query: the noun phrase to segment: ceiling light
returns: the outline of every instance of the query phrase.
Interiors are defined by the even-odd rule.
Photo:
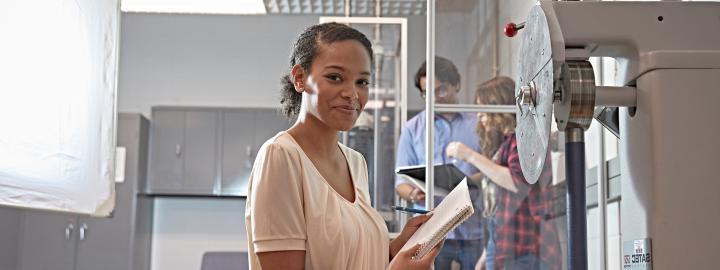
[[[180,13],[203,14],[266,14],[266,9],[263,0],[122,0],[121,5],[121,10],[125,12],[138,12],[161,13]]]

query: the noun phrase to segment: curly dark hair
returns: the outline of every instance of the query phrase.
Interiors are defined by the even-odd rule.
[[[491,158],[499,148],[503,141],[505,135],[509,134],[515,131],[516,123],[515,115],[510,113],[487,113],[488,123],[487,128],[478,120],[477,131],[480,138],[482,153],[487,157]],[[514,95],[515,83],[511,78],[503,76],[498,76],[487,81],[478,86],[476,93],[476,97],[478,104],[485,105],[515,105]]]
[[[290,69],[299,64],[306,72],[309,72],[321,44],[329,44],[340,41],[353,40],[360,42],[367,51],[371,64],[371,68],[374,61],[373,56],[372,45],[365,35],[355,29],[343,24],[330,22],[321,24],[313,25],[305,29],[298,37],[294,44],[292,52],[290,56]],[[287,117],[294,120],[300,112],[302,94],[298,92],[294,88],[292,76],[288,73],[281,77],[281,96],[280,100],[281,106],[281,112]]]
[[[453,85],[458,86],[460,82],[460,75],[456,66],[450,60],[440,56],[435,56],[435,74],[438,80]],[[414,82],[417,89],[421,91],[420,82],[421,78],[426,76],[427,61],[424,61],[420,68],[417,71],[414,78]]]

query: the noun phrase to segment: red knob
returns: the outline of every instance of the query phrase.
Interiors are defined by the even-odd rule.
[[[524,28],[525,24],[524,22],[517,25],[515,23],[511,22],[505,25],[504,32],[507,37],[514,37],[520,29]]]

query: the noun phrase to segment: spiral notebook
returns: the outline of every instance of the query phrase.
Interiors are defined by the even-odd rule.
[[[422,247],[414,254],[415,258],[421,258],[431,251],[431,249],[445,238],[449,232],[461,224],[474,213],[474,210],[470,195],[466,177],[447,195],[437,207],[433,209],[433,216],[418,229],[400,250],[406,250],[410,249],[419,243]]]

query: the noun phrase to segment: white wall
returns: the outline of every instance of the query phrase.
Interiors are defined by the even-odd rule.
[[[122,26],[119,85],[119,110],[123,112],[140,112],[149,117],[150,107],[156,105],[174,105],[248,107],[278,107],[279,78],[288,65],[289,51],[296,34],[307,26],[318,21],[316,16],[220,16],[123,13]]]
[[[279,78],[289,67],[289,55],[292,43],[301,30],[318,21],[318,16],[245,16],[187,15],[123,13],[120,58],[119,91],[119,111],[124,112],[138,112],[150,117],[150,107],[157,105],[248,107],[279,107]],[[412,108],[417,109],[423,104],[412,83],[412,76],[424,59],[425,43],[425,17],[410,17],[409,21],[408,68],[410,72],[409,81],[410,103]]]

